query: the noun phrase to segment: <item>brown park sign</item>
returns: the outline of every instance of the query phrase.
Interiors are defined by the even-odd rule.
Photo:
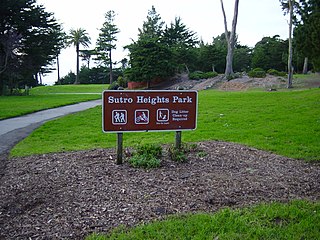
[[[197,120],[197,91],[191,91],[127,91],[111,90],[103,92],[103,102],[102,106],[103,118],[103,132],[110,132],[143,131],[165,131],[172,130],[176,131],[187,130],[191,130],[196,128]]]

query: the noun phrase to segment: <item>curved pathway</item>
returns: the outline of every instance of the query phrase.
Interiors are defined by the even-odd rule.
[[[41,111],[18,117],[2,120],[0,122],[0,155],[7,154],[12,147],[18,142],[29,135],[33,131],[47,121],[69,114],[85,110],[96,106],[101,105],[101,99],[98,100],[88,101],[56,108]]]

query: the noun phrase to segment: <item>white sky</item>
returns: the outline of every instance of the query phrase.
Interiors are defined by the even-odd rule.
[[[191,30],[197,33],[198,37],[203,39],[205,43],[212,43],[212,38],[224,33],[224,26],[220,0],[109,0],[37,0],[37,3],[43,5],[47,12],[53,12],[55,17],[63,26],[64,30],[68,33],[70,29],[85,28],[91,39],[91,48],[94,48],[101,27],[104,21],[104,15],[110,10],[114,10],[117,15],[115,21],[115,23],[120,30],[118,36],[117,49],[113,51],[114,61],[119,61],[125,57],[128,53],[123,51],[123,46],[131,43],[131,39],[137,40],[138,28],[141,28],[143,23],[146,19],[149,10],[154,5],[157,12],[165,23],[169,25],[177,17],[181,17],[183,23]],[[237,28],[238,40],[240,44],[252,47],[264,37],[269,36],[280,35],[281,39],[288,39],[288,30],[287,17],[283,15],[279,0],[240,0],[239,5],[238,21]],[[74,46],[63,50],[60,56],[60,75],[65,76],[70,70],[75,72],[76,64],[76,55]],[[227,17],[228,25],[228,30],[231,30],[231,25],[233,17],[234,4],[234,0],[224,0],[224,5]],[[45,76],[43,80],[45,84],[53,84],[57,79],[57,74],[55,70],[54,72]]]

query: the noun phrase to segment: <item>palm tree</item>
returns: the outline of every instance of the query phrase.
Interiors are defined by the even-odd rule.
[[[77,60],[76,73],[76,79],[74,83],[75,84],[79,84],[79,58],[80,52],[79,48],[81,44],[82,45],[85,47],[89,47],[90,42],[90,38],[86,32],[86,30],[81,28],[79,28],[75,30],[73,29],[71,29],[68,36],[67,37],[67,43],[69,46],[72,45],[76,47]]]

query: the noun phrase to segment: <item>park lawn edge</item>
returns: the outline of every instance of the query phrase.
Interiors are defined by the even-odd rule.
[[[129,239],[220,239],[303,239],[315,239],[320,236],[320,201],[300,200],[292,200],[284,203],[276,201],[269,203],[263,202],[255,205],[232,208],[228,207],[222,208],[212,213],[201,212],[177,214],[165,216],[163,220],[156,220],[145,223],[141,223],[131,227],[126,227],[122,225],[112,229],[107,233],[93,233],[86,237],[86,240]]]

